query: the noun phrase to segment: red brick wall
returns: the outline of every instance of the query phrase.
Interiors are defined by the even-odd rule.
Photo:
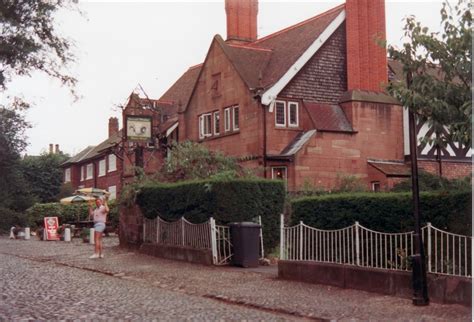
[[[376,39],[380,39],[385,40],[385,0],[346,0],[346,19],[347,41],[348,90],[356,89],[382,92],[381,83],[387,83],[387,61],[385,48],[376,43]]]
[[[293,79],[287,87],[281,92],[280,97],[297,98],[309,101],[337,103],[343,93],[347,90],[346,49],[346,39],[345,24],[342,24],[335,32]]]
[[[443,160],[441,164],[442,172],[442,176],[449,179],[458,178],[462,178],[468,176],[472,176],[472,171],[473,171],[471,162],[467,162],[445,161]],[[418,160],[418,167],[430,173],[438,175],[439,173],[439,163],[436,161]]]
[[[337,183],[338,176],[354,175],[366,182],[368,189],[371,181],[382,181],[387,189],[390,185],[376,173],[370,169],[366,159],[403,160],[403,146],[402,107],[375,103],[350,102],[342,104],[345,109],[349,109],[353,126],[359,132],[354,134],[323,132],[318,132],[299,153],[295,159],[295,181],[293,186],[289,184],[289,190],[299,190],[306,180],[313,185],[327,189],[333,188]]]
[[[229,155],[236,156],[261,156],[263,152],[261,142],[262,133],[261,124],[262,110],[258,107],[258,103],[253,98],[247,87],[215,40],[208,54],[208,58],[202,68],[202,72],[188,107],[184,114],[181,114],[179,131],[180,141],[188,139],[202,142],[212,150],[219,150]],[[207,138],[203,140],[199,139],[199,114],[220,111],[220,135]],[[239,131],[225,133],[224,128],[224,108],[234,106],[239,105]],[[216,94],[211,91],[213,76],[220,73],[220,83]]]

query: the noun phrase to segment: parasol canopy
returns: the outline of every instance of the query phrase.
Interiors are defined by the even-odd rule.
[[[88,188],[82,188],[75,191],[75,194],[78,195],[84,195],[91,196],[91,195],[95,197],[108,196],[110,195],[110,192],[106,191],[107,190],[96,188],[90,187]]]
[[[76,196],[72,196],[61,199],[59,203],[64,204],[81,203],[95,200],[95,198],[91,196],[81,195],[74,195]]]

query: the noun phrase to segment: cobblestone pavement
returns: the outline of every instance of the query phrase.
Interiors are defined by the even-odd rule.
[[[116,317],[136,319],[153,317],[167,319],[189,318],[206,319],[270,320],[274,319],[293,320],[298,318],[349,321],[360,320],[387,321],[471,321],[471,309],[460,305],[442,305],[433,303],[426,307],[414,307],[410,300],[364,292],[320,285],[278,280],[273,270],[263,269],[259,272],[230,267],[210,267],[162,259],[139,254],[122,249],[117,246],[117,238],[105,238],[105,259],[88,260],[93,245],[83,244],[76,239],[71,243],[12,240],[0,237],[0,268],[4,279],[6,267],[29,263],[35,267],[41,267],[45,270],[60,269],[57,280],[67,281],[77,276],[79,281],[87,278],[85,285],[97,284],[110,286],[99,288],[98,298],[112,296],[112,301],[102,305],[100,301],[93,301],[88,298],[95,293],[86,290],[86,286],[80,287],[81,292],[88,295],[78,300],[76,292],[68,293],[69,304],[87,301],[84,306],[91,306],[94,310],[89,317]],[[46,293],[39,297],[40,288],[31,288],[31,300],[40,299],[47,305],[57,302],[58,297],[48,301]],[[39,283],[37,274],[35,280],[22,285],[24,291],[31,284]],[[106,314],[98,315],[108,304],[112,308]],[[151,311],[145,315],[138,315],[143,308]],[[21,269],[17,274],[15,269],[11,274],[23,277]],[[84,317],[87,312],[78,311],[78,317]],[[171,307],[168,311],[163,309],[168,302]],[[13,264],[3,264],[5,258]],[[0,305],[0,320],[4,309]],[[77,310],[82,305],[74,304]],[[16,299],[17,306],[21,302]]]

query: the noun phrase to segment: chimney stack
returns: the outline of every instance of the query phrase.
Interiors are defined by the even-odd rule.
[[[387,54],[385,46],[380,44],[380,41],[385,42],[386,38],[385,19],[385,0],[346,0],[345,11],[346,9],[346,32],[348,90],[361,90],[379,92],[384,92],[383,86],[388,82],[387,69]]]
[[[252,42],[257,39],[257,24],[258,4],[258,0],[225,0],[225,7],[227,19],[227,37],[226,41],[234,43],[241,43]]]
[[[119,129],[118,118],[114,117],[110,117],[109,119],[108,130],[109,138],[114,135],[118,133],[119,131]]]
[[[53,148],[53,144],[49,144],[49,154],[53,154],[54,152]]]
[[[60,150],[59,149],[59,144],[55,144],[55,154],[59,154]]]

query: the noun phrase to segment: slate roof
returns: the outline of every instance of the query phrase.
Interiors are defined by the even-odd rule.
[[[316,129],[319,131],[346,132],[352,133],[354,131],[342,108],[338,105],[322,104],[323,103],[309,102],[305,101],[304,104]]]
[[[96,146],[89,146],[74,156],[64,162],[61,166],[65,166],[76,163],[81,163],[94,158],[102,154],[105,150],[118,144],[121,140],[122,134],[122,129],[118,133],[113,135],[102,142]]]
[[[379,160],[368,160],[368,164],[369,164],[384,174],[388,177],[407,177],[411,176],[411,171],[410,167],[402,162],[389,161]]]
[[[164,102],[168,102],[173,107],[168,107],[176,112],[178,112],[178,109],[182,109],[187,106],[189,100],[193,89],[202,68],[202,64],[200,64],[189,68],[164,94],[160,97],[159,101]]]

